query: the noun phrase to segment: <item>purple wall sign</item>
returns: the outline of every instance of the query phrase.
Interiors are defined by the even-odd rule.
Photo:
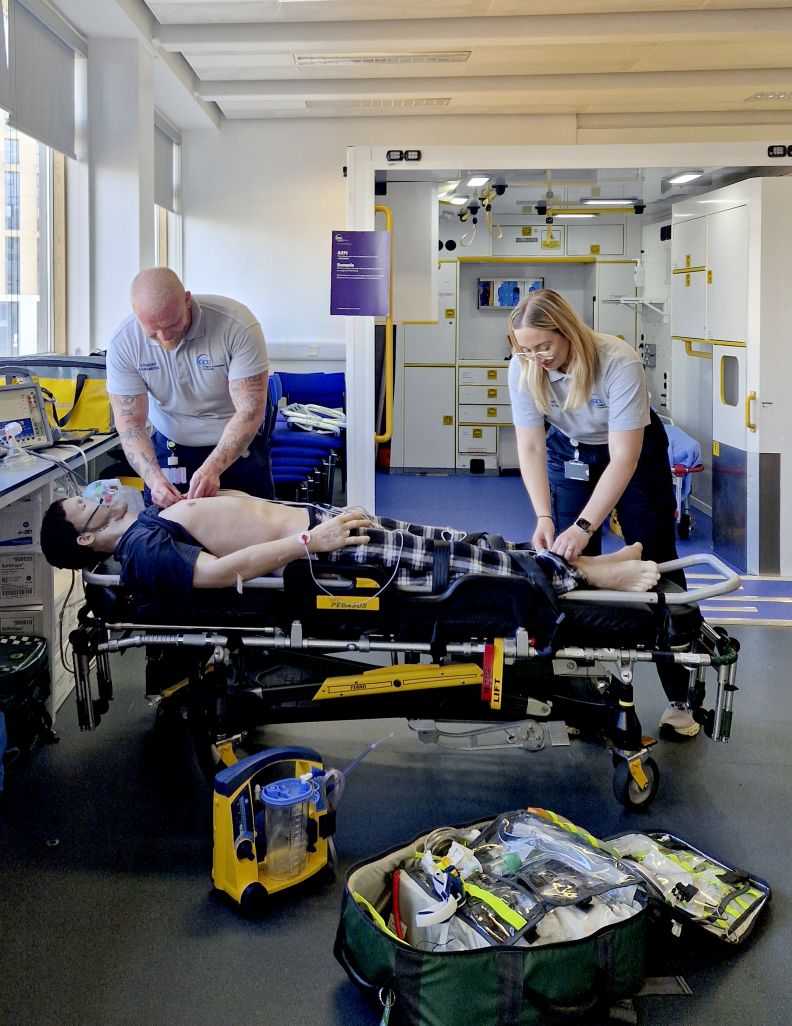
[[[337,230],[332,232],[331,305],[330,314],[353,316],[387,316],[389,311],[390,257],[390,233],[385,231],[353,231]]]

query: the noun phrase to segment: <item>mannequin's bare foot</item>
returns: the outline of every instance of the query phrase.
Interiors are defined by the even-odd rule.
[[[640,560],[643,549],[642,543],[637,542],[630,545],[626,545],[620,549],[611,553],[603,554],[598,557],[589,557],[595,558],[601,563]]]
[[[599,557],[589,557],[581,556],[574,565],[583,572],[590,586],[601,589],[642,592],[648,591],[656,585],[660,577],[658,566],[654,561],[629,560],[601,561]]]

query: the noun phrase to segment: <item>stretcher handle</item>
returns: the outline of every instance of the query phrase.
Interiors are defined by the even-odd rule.
[[[698,603],[710,598],[737,590],[741,585],[741,577],[712,553],[699,553],[658,564],[661,574],[687,567],[706,564],[721,574],[723,579],[713,584],[677,593],[663,593],[662,602],[669,605],[688,605]],[[579,589],[562,595],[560,599],[576,602],[630,604],[659,604],[662,596],[655,591],[643,592],[625,592],[609,590],[589,590]]]
[[[87,585],[94,585],[108,587],[120,587],[121,583],[120,575],[99,573],[83,569],[82,574],[83,583]],[[254,578],[244,582],[244,589],[266,589],[283,590],[283,577],[273,576]]]

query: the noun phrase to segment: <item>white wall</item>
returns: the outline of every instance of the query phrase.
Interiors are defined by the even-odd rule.
[[[478,145],[520,142],[538,133],[550,143],[562,144],[575,142],[575,119],[566,116],[555,118],[470,118],[406,117],[226,122],[219,132],[186,132],[183,137],[183,213],[185,248],[185,285],[193,291],[225,293],[248,305],[259,318],[277,363],[285,344],[294,357],[309,357],[308,344],[318,346],[317,358],[343,358],[346,319],[329,315],[330,231],[347,226],[347,190],[342,171],[350,145],[410,148],[473,141]],[[410,164],[409,171],[420,171],[420,164]]]

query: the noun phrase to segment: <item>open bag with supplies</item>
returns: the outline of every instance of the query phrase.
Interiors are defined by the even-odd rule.
[[[771,894],[766,882],[729,867],[667,833],[648,831],[601,840],[550,810],[528,808],[462,827],[442,827],[349,870],[334,953],[352,980],[378,998],[386,1010],[382,1018],[400,1026],[522,1026],[579,1017],[638,993],[643,985],[647,929],[671,922],[673,936],[684,930],[708,932],[734,944],[745,938]]]
[[[440,828],[354,868],[348,874],[334,953],[354,982],[375,994],[390,1008],[390,1021],[405,1026],[504,1026],[508,1023],[522,1026],[581,1015],[638,992],[644,981],[645,910],[647,896],[634,869],[616,858],[584,831],[574,833],[553,822],[541,809],[511,812],[490,820],[461,827]]]
[[[771,895],[770,887],[765,881],[702,852],[687,842],[667,832],[647,831],[618,835],[603,842],[612,853],[633,867],[644,880],[650,896],[650,906],[661,922],[667,923],[675,937],[701,930],[729,944],[738,944],[745,940]]]

